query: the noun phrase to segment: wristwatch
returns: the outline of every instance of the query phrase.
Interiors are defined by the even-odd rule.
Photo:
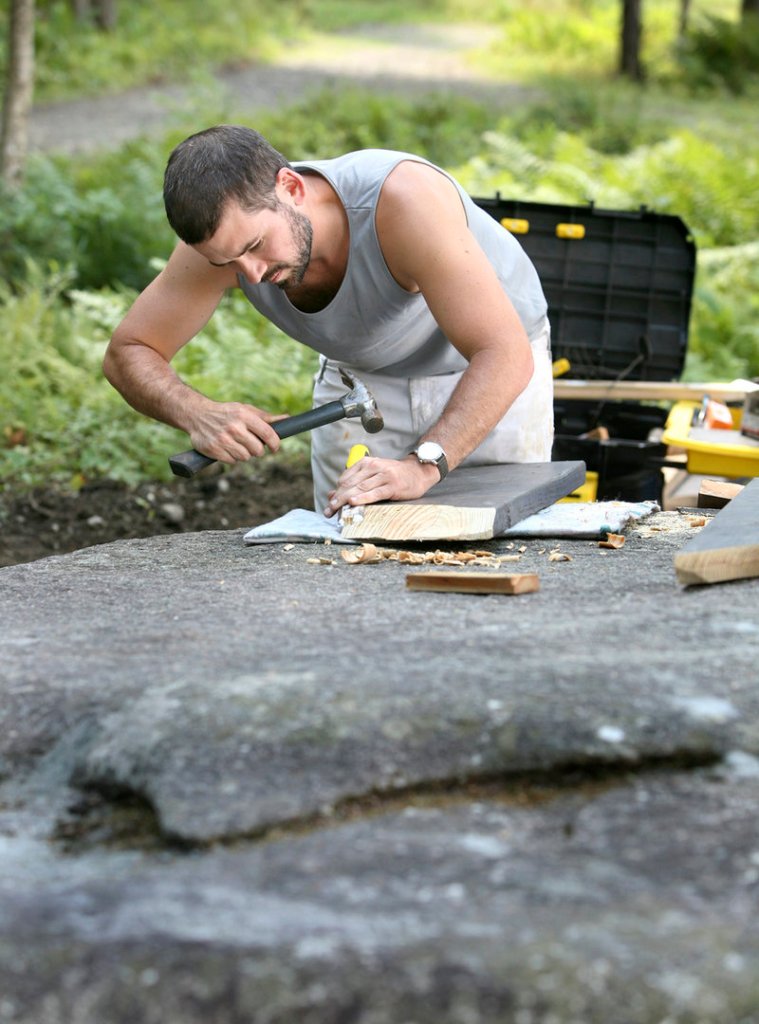
[[[431,441],[423,441],[412,453],[416,456],[420,463],[437,465],[440,475],[440,480],[445,478],[449,470],[446,455],[443,449],[438,443]]]

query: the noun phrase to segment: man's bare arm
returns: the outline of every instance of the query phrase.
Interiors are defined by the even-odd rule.
[[[218,305],[226,289],[237,284],[234,271],[228,268],[215,268],[191,248],[180,242],[164,269],[138,298],[114,333],[106,353],[103,366],[105,375],[131,406],[142,413],[186,431],[197,449],[220,461],[231,462],[262,454],[265,446],[274,451],[280,440],[269,424],[276,417],[243,403],[217,403],[182,382],[169,363],[177,351],[202,329]]]
[[[446,451],[450,468],[454,468],[482,442],[530,381],[533,370],[532,353],[526,333],[491,264],[469,230],[461,200],[453,184],[437,171],[422,164],[407,162],[396,168],[385,184],[378,209],[378,231],[387,264],[401,287],[422,293],[443,332],[469,362],[439,421],[421,439],[437,441]],[[438,470],[411,457],[403,460],[365,459],[344,473],[330,501],[327,514],[343,505],[419,497],[439,480]]]

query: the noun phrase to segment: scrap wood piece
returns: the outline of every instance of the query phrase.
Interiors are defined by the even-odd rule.
[[[678,581],[685,585],[706,584],[759,576],[759,478],[755,478],[738,494],[674,556],[674,565]]]
[[[605,548],[618,549],[625,545],[625,536],[620,534],[608,533],[603,540],[598,542],[598,547]]]
[[[539,579],[536,573],[517,574],[468,571],[460,572],[441,570],[431,570],[411,574],[406,577],[406,584],[409,589],[428,591],[486,594],[507,594],[512,595],[539,591]]]
[[[698,508],[708,508],[721,509],[742,491],[744,485],[735,482],[709,479],[703,479],[700,485],[697,502]]]
[[[585,463],[578,461],[555,462],[459,467],[420,498],[412,501],[380,503],[364,506],[363,521],[346,525],[341,532],[344,539],[385,541],[484,540],[501,535],[505,530],[575,490],[585,479]]]

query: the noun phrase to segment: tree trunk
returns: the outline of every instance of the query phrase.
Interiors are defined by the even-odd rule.
[[[97,0],[96,7],[96,21],[99,28],[104,31],[111,31],[115,29],[117,20],[117,0]]]
[[[89,19],[90,13],[90,0],[71,0],[71,4],[75,19],[79,22],[85,22]]]
[[[759,15],[759,0],[742,0],[741,17],[743,18],[747,15]]]
[[[34,78],[34,34],[35,0],[11,0],[8,40],[8,57],[2,121],[2,133],[0,137],[0,174],[3,180],[13,185],[18,184],[22,178],[28,145],[28,121],[32,103]]]
[[[622,20],[619,69],[620,74],[635,81],[642,81],[644,77],[643,67],[641,61],[642,13],[642,0],[622,0]]]
[[[691,5],[691,0],[681,0],[680,5],[680,10],[678,32],[678,40],[681,46],[684,43],[688,30],[690,9]]]

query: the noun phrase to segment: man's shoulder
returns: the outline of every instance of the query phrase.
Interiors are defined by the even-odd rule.
[[[416,207],[423,203],[427,205],[452,204],[458,209],[460,205],[460,190],[454,179],[446,172],[427,161],[410,156],[396,164],[386,176],[381,193],[381,202],[386,206],[409,206]]]
[[[405,151],[372,148],[348,152],[336,157],[320,160],[305,160],[295,162],[293,166],[299,172],[317,172],[329,180],[338,181],[383,181],[391,174],[395,175],[402,168],[401,177],[410,169],[412,173],[417,169],[435,170],[434,166],[423,157]]]

